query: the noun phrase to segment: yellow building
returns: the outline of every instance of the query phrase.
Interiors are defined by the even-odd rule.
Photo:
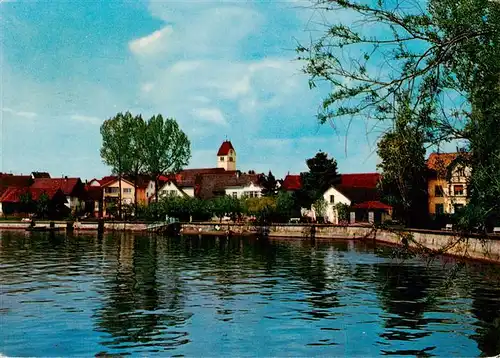
[[[101,186],[103,194],[104,211],[103,215],[106,216],[106,205],[112,202],[116,204],[118,203],[120,190],[120,182],[117,177],[112,176],[104,178],[96,184]],[[135,192],[134,183],[130,180],[122,178],[121,181],[121,191],[122,205],[132,205],[135,201]],[[146,194],[147,182],[144,180],[139,180],[137,188],[137,197],[138,203],[142,205],[146,204]]]
[[[461,153],[432,153],[427,161],[427,165],[430,173],[428,181],[428,203],[429,214],[433,215],[448,214],[454,214],[468,203],[467,182],[470,175],[470,168],[460,164],[453,165],[452,169],[449,165],[453,164]],[[448,171],[451,169],[451,176],[448,178]]]

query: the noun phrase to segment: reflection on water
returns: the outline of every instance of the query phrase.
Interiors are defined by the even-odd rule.
[[[118,354],[209,356],[370,356],[387,355],[410,356],[490,356],[500,353],[500,274],[498,266],[471,264],[449,278],[451,265],[438,261],[428,264],[416,259],[399,263],[391,258],[391,249],[358,244],[348,241],[330,242],[289,240],[269,241],[246,238],[189,238],[175,239],[118,234],[101,237],[85,235],[64,236],[39,233],[2,232],[0,238],[0,353],[15,356],[78,356]]]

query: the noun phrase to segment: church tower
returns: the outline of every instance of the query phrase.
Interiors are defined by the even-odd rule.
[[[236,153],[232,144],[230,141],[226,140],[222,144],[219,149],[217,155],[217,168],[223,168],[227,171],[236,171]]]

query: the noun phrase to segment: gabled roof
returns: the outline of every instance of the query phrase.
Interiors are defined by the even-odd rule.
[[[217,156],[223,156],[228,155],[230,150],[231,150],[235,151],[233,146],[231,142],[226,140],[221,145],[218,151]]]
[[[428,158],[427,161],[427,166],[429,169],[437,171],[446,170],[451,163],[458,157],[459,153],[431,153]]]
[[[31,187],[31,188],[36,189],[50,190],[54,189],[55,190],[59,189],[67,196],[72,194],[77,187],[81,182],[80,178],[38,178],[40,179],[35,179]]]
[[[11,187],[22,188],[26,188],[30,186],[32,184],[33,180],[30,176],[16,175],[8,174],[4,174],[0,175],[0,194],[4,192],[7,188]]]
[[[101,187],[105,187],[117,182],[118,181],[118,177],[116,176],[109,176],[104,178],[106,178],[107,179],[99,181],[101,182]],[[134,185],[133,181],[129,180],[128,178],[122,177],[121,180],[122,180],[133,186]]]
[[[0,202],[18,203],[22,201],[21,200],[22,195],[27,193],[31,194],[31,199],[35,201],[40,198],[42,194],[47,194],[50,201],[58,194],[64,197],[64,195],[60,189],[50,188],[45,189],[33,188],[21,188],[9,187],[0,197]]]
[[[101,186],[109,184],[109,183],[114,182],[118,180],[118,177],[116,176],[110,175],[112,176],[106,176],[98,180],[97,180],[100,184]]]
[[[163,181],[159,180],[160,186],[161,184],[159,192],[168,184],[170,183],[170,184],[174,185],[174,187],[178,189],[183,196],[188,197],[188,195],[174,182],[176,181],[171,180]]]
[[[288,174],[283,181],[283,183],[281,187],[285,190],[299,190],[302,186],[301,179],[300,175],[292,175]]]

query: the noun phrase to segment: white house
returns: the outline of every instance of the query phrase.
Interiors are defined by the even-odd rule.
[[[158,192],[159,199],[166,196],[187,196],[187,194],[172,181],[167,181],[165,182],[160,182],[160,188]],[[150,181],[146,190],[146,194],[149,201],[154,200],[155,194],[155,185],[154,181]]]
[[[351,205],[351,200],[338,190],[334,187],[330,187],[323,195],[323,198],[327,204],[325,212],[325,219],[329,222],[334,224],[338,224],[339,220],[337,210],[335,206],[339,203],[345,204],[349,206]]]
[[[249,181],[251,182],[245,182],[241,185],[235,186],[229,186],[225,188],[225,194],[235,198],[250,197],[250,198],[255,197],[261,197],[261,193],[263,188],[255,182]]]

